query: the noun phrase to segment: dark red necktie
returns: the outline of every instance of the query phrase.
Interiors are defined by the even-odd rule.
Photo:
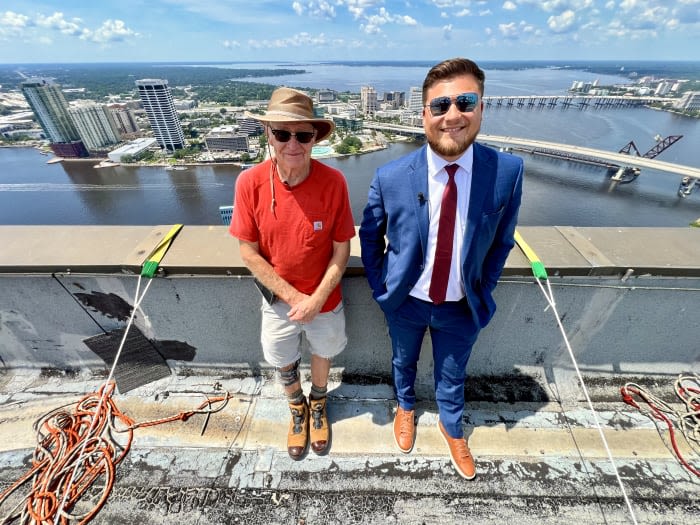
[[[430,284],[429,295],[434,304],[441,304],[445,299],[451,264],[457,201],[457,189],[454,176],[458,168],[457,163],[444,166],[448,176],[448,181],[443,192],[433,270]]]

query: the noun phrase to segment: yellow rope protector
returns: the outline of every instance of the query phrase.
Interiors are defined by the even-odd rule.
[[[546,280],[548,278],[546,270],[543,264],[532,248],[528,245],[516,229],[514,236],[515,241],[528,259],[530,263],[533,274],[537,279]]]
[[[140,276],[152,278],[157,270],[159,264],[170,246],[173,239],[183,226],[182,224],[177,224],[172,227],[168,233],[159,243],[144,262]]]

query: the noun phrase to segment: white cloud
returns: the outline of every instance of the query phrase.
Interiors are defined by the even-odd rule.
[[[573,10],[568,10],[558,15],[550,16],[547,21],[547,24],[550,30],[556,33],[561,33],[569,31],[574,25],[576,21],[576,15]]]
[[[5,13],[0,14],[0,27],[18,28],[22,28],[27,26],[29,22],[29,17],[21,14],[10,11],[6,11]]]
[[[305,2],[296,1],[292,3],[292,8],[297,15],[301,15],[306,11],[311,17],[330,19],[334,19],[336,15],[335,8],[330,2],[323,0],[308,0]]]
[[[329,41],[323,33],[316,35],[312,35],[306,32],[302,32],[290,37],[271,40],[263,40],[252,39],[248,41],[248,46],[254,49],[264,49],[275,48],[282,49],[290,47],[303,47],[307,46],[324,47],[328,46],[334,43],[340,43],[337,41]]]
[[[507,11],[513,11],[517,9],[517,4],[509,0],[506,0],[502,6],[502,10],[503,9]]]
[[[507,24],[499,24],[498,27],[501,34],[504,38],[511,39],[517,39],[519,33],[517,25],[515,22],[511,22]]]
[[[241,47],[241,45],[238,41],[234,40],[224,40],[222,43],[223,47],[230,49],[237,48]]]
[[[64,14],[60,12],[56,12],[49,16],[39,15],[36,21],[37,25],[50,29],[57,30],[64,34],[78,36],[83,33],[83,29],[81,28],[82,20],[78,18],[74,18],[69,21],[64,19]]]
[[[130,37],[136,37],[140,35],[127,27],[123,21],[119,20],[106,20],[102,25],[102,26],[93,32],[86,29],[83,30],[83,34],[79,38],[103,44],[111,42],[118,42],[127,40]]]
[[[394,23],[401,25],[407,25],[412,26],[417,24],[416,20],[409,16],[401,15],[392,15],[383,7],[381,7],[376,14],[370,15],[365,17],[365,22],[360,26],[362,31],[368,34],[378,34],[382,32],[382,26],[387,24]]]
[[[450,41],[452,37],[453,27],[452,23],[444,26],[443,27],[442,29],[443,31],[444,40]]]

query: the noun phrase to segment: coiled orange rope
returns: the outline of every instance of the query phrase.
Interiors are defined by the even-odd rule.
[[[195,414],[211,414],[224,408],[231,396],[227,393],[219,397],[207,399],[195,409],[161,419],[136,423],[118,408],[112,397],[116,386],[111,380],[96,391],[83,397],[75,406],[72,413],[60,408],[47,414],[35,423],[34,428],[37,433],[37,443],[30,470],[0,495],[0,506],[20,487],[31,480],[31,489],[23,499],[0,523],[8,524],[18,520],[23,525],[88,523],[102,508],[113,488],[117,465],[125,458],[131,447],[134,429],[178,421],[185,421]],[[212,408],[213,403],[219,403],[218,407]]]
[[[624,402],[645,414],[653,420],[661,421],[666,425],[673,450],[682,466],[696,476],[700,477],[700,470],[692,465],[681,452],[676,437],[676,426],[696,454],[700,454],[700,377],[696,374],[688,375],[680,374],[675,384],[675,391],[677,396],[686,408],[686,412],[681,412],[636,383],[626,383],[621,389],[622,398]]]

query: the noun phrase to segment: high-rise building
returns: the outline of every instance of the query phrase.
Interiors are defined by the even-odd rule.
[[[142,79],[135,82],[145,111],[155,137],[161,147],[170,150],[180,149],[184,147],[185,141],[184,133],[176,111],[171,91],[168,86],[168,81],[159,79]]]
[[[422,88],[413,86],[409,90],[409,97],[407,103],[407,107],[410,111],[414,111],[421,112],[423,107],[422,96]]]
[[[205,143],[209,152],[222,151],[247,152],[249,149],[249,138],[247,134],[239,133],[233,126],[222,126],[213,129],[205,137]]]
[[[700,111],[700,91],[690,91],[683,94],[683,95],[679,100],[674,103],[674,107],[680,109],[691,111]]]
[[[386,109],[399,109],[404,106],[405,102],[405,92],[399,91],[388,91],[390,92],[385,92],[384,97],[385,105]]]
[[[131,135],[139,131],[134,115],[130,108],[125,104],[110,104],[108,108],[116,125],[119,132],[122,137]]]
[[[81,141],[78,131],[72,120],[68,110],[68,104],[58,84],[49,79],[41,78],[32,78],[21,83],[21,89],[24,96],[50,141],[52,148],[57,155],[64,156],[87,156],[88,153]]]
[[[237,120],[239,127],[239,131],[249,136],[255,136],[260,135],[264,132],[264,128],[262,124],[257,119],[246,117],[241,119]]]
[[[377,112],[378,106],[378,99],[376,91],[373,86],[362,86],[360,96],[361,94],[361,110],[363,114],[368,115],[372,115]]]
[[[120,138],[116,123],[107,107],[93,102],[82,102],[69,107],[69,113],[76,127],[85,146],[90,150],[99,150],[111,145],[117,144],[120,140]]]

